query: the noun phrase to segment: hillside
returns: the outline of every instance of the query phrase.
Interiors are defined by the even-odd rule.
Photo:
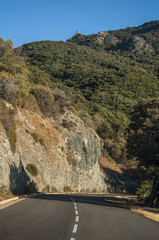
[[[1,37],[0,42],[0,65],[1,69],[0,76],[0,199],[6,195],[9,190],[16,194],[28,193],[38,191],[50,192],[63,191],[89,192],[122,191],[129,191],[129,186],[136,187],[136,180],[132,178],[134,183],[130,183],[130,179],[117,172],[110,175],[104,173],[104,169],[107,170],[104,166],[106,159],[102,158],[103,166],[99,164],[101,159],[101,140],[93,128],[86,122],[79,118],[75,110],[71,104],[71,98],[61,89],[48,87],[46,80],[51,81],[46,73],[31,65],[27,66],[22,56],[15,55],[13,49],[13,45],[11,41],[4,41]],[[39,79],[43,80],[43,86]],[[35,79],[40,82],[34,83]]]
[[[100,31],[98,34],[86,35],[78,33],[67,41],[72,42],[81,45],[87,46],[98,51],[107,52],[114,54],[112,55],[124,56],[134,60],[139,63],[141,63],[143,67],[149,71],[153,71],[155,75],[159,76],[158,62],[159,60],[159,21],[151,21],[137,27],[128,27],[125,29],[105,31]]]
[[[90,192],[97,191],[106,191],[108,184],[106,185],[104,181],[105,177],[101,170],[98,162],[101,156],[100,139],[94,130],[85,126],[84,122],[67,108],[65,93],[61,91],[61,102],[56,101],[54,96],[58,97],[58,92],[53,94],[49,88],[39,85],[35,86],[29,82],[30,77],[32,74],[27,67],[22,57],[16,56],[14,54],[12,42],[0,39],[0,65],[1,69],[0,76],[0,200],[9,190],[16,194],[28,193],[38,191],[56,192],[57,191],[86,191]],[[36,71],[44,75],[40,70]],[[62,105],[62,99],[66,103]]]
[[[49,185],[53,190],[74,189],[81,191],[86,190],[86,184],[89,191],[105,191],[105,189],[112,191],[125,191],[143,177],[140,171],[135,169],[141,162],[142,170],[146,172],[145,176],[151,178],[154,169],[158,169],[158,119],[159,77],[158,59],[159,44],[158,40],[159,28],[159,21],[152,21],[141,26],[114,31],[102,32],[88,36],[78,33],[66,42],[45,41],[29,43],[13,50],[12,42],[0,39],[0,101],[1,107],[0,118],[2,133],[2,141],[8,139],[7,146],[9,155],[13,154],[7,164],[16,162],[16,166],[11,176],[15,176],[16,171],[24,171],[24,181],[29,178],[36,184],[40,183],[39,190]],[[40,172],[37,179],[28,173],[27,165],[30,164],[28,156],[29,151]],[[147,157],[143,154],[147,145],[151,145],[150,161],[146,161]],[[43,177],[42,166],[48,162],[48,177]],[[3,156],[3,168],[10,169],[5,165],[6,161]],[[24,138],[31,143],[30,147],[24,142]],[[64,185],[64,180],[67,176],[68,185]],[[140,156],[139,146],[142,146],[142,155]],[[2,152],[7,151],[4,143]],[[52,175],[53,177],[56,184],[52,184]],[[63,180],[58,180],[60,173]],[[45,136],[48,130],[49,136]],[[35,156],[38,150],[38,158]],[[50,148],[53,143],[54,149]],[[35,119],[32,115],[34,111]],[[7,184],[9,180],[5,179]],[[81,184],[79,189],[79,180]]]
[[[16,54],[24,57],[30,70],[35,72],[35,67],[39,69],[46,74],[45,81],[41,78],[33,76],[30,81],[35,83],[46,84],[52,88],[60,88],[66,91],[71,98],[71,103],[76,110],[78,115],[87,121],[87,118],[104,142],[104,148],[112,158],[119,162],[126,161],[125,146],[125,141],[126,129],[130,122],[130,114],[138,100],[142,98],[154,98],[159,96],[159,85],[156,61],[158,55],[152,55],[151,60],[153,63],[150,68],[149,62],[144,64],[138,61],[136,53],[132,53],[134,57],[126,56],[121,53],[109,51],[104,48],[96,49],[89,44],[82,46],[83,42],[74,41],[82,37],[87,39],[90,36],[84,36],[79,33],[66,43],[49,41],[35,42],[24,45],[16,50]],[[91,34],[92,44],[97,37]],[[146,55],[139,56],[144,60]],[[127,30],[119,30],[119,32],[127,32]],[[141,25],[138,29],[145,29]],[[135,31],[135,27],[131,32]],[[117,34],[116,31],[112,34]],[[156,32],[156,27],[154,31]]]

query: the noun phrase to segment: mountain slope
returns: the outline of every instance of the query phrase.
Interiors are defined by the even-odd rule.
[[[130,114],[135,104],[142,98],[151,98],[159,96],[158,66],[157,64],[158,56],[155,52],[142,53],[138,53],[125,50],[121,49],[121,53],[113,50],[102,48],[95,50],[95,48],[91,49],[89,44],[85,46],[78,45],[69,41],[67,43],[61,42],[45,41],[26,44],[15,50],[16,54],[24,57],[28,67],[32,73],[38,71],[38,74],[32,74],[30,78],[31,83],[39,83],[49,85],[52,89],[59,88],[65,90],[71,99],[72,105],[76,110],[78,115],[91,124],[92,124],[97,132],[104,141],[104,147],[109,154],[118,161],[126,158],[125,149],[125,139],[126,129],[130,122]],[[158,31],[157,21],[152,28],[152,24],[145,24],[145,27],[133,28],[130,32],[145,32],[141,34],[149,34],[148,29],[153,33]],[[117,38],[121,33],[120,42],[124,38],[124,34],[127,34],[128,30],[124,30],[114,31],[112,36]],[[90,36],[84,36],[78,33],[76,37],[82,37],[86,39]],[[95,35],[91,35],[92,45],[96,37]],[[43,80],[40,79],[43,72]],[[36,75],[40,76],[40,78],[34,77]],[[39,68],[41,72],[39,73]]]
[[[83,45],[88,46],[93,49],[99,50],[116,51],[120,50],[121,51],[144,53],[154,53],[158,54],[159,52],[158,40],[159,34],[159,21],[152,21],[147,23],[146,23],[138,27],[129,27],[125,29],[116,30],[104,31],[99,32],[98,34],[86,35],[79,33],[78,33],[74,36],[72,38],[68,39],[68,42],[73,42],[78,44],[79,45]],[[138,35],[138,39],[134,45],[133,46],[133,41]],[[146,43],[144,44],[150,47],[148,47],[146,50],[142,44]],[[140,45],[138,49],[135,47],[137,47],[137,43]]]
[[[143,67],[147,70],[153,72],[158,78],[159,74],[159,63],[158,65],[159,59],[159,21],[150,21],[138,27],[129,27],[125,29],[106,31],[99,32],[98,34],[85,35],[78,33],[67,41],[72,42],[81,45],[87,46],[98,51],[101,51],[113,53],[113,55],[123,56],[128,57],[136,62],[141,63]]]
[[[155,74],[144,69],[141,64],[137,63],[133,60],[120,56],[115,56],[109,53],[99,52],[94,51],[86,47],[78,46],[76,44],[59,42],[44,41],[42,42],[36,42],[25,45],[18,49],[19,54],[26,57],[28,63],[37,67],[49,75],[50,79],[47,83],[53,86],[62,84],[81,93],[87,100],[97,104],[108,109],[126,111],[127,106],[125,104],[131,105],[131,100],[133,102],[140,97],[146,98],[147,97],[157,97],[158,95],[159,85]]]

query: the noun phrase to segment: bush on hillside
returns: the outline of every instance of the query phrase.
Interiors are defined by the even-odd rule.
[[[27,164],[26,168],[29,173],[33,176],[36,177],[38,174],[38,170],[35,164]]]
[[[144,181],[143,181],[137,191],[137,196],[139,200],[139,201],[146,202],[146,201],[150,196],[152,189],[153,185],[153,181],[151,180],[146,180]]]
[[[59,112],[60,108],[58,104],[55,101],[55,99],[53,95],[49,89],[43,86],[36,86],[38,87],[33,87],[30,92],[36,99],[38,105],[40,109],[45,116],[50,117],[55,115]]]
[[[5,78],[2,80],[0,80],[0,97],[1,97],[7,101],[11,103],[13,103],[15,101],[17,92],[18,91],[18,87],[14,81],[15,80],[13,80],[9,78]]]

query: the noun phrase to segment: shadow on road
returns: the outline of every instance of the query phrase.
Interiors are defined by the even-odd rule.
[[[131,204],[135,204],[132,202],[128,201],[124,198],[117,198],[111,194],[112,195],[104,195],[100,194],[94,195],[74,194],[40,194],[38,195],[30,196],[29,198],[35,199],[46,200],[57,201],[72,202],[71,199],[72,198],[76,203],[80,203],[97,205],[109,207],[113,207],[124,208],[130,209],[131,208]]]

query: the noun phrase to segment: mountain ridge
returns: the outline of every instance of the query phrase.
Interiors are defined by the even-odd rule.
[[[125,51],[124,47],[126,43],[127,44],[134,35],[138,35],[143,37],[143,39],[147,37],[145,33],[150,33],[155,31],[158,36],[159,26],[159,21],[157,20],[155,21],[151,21],[143,24],[137,27],[128,27],[124,29],[114,30],[105,31],[101,31],[97,34],[86,35],[78,33],[74,35],[74,36],[67,40],[69,42],[73,42],[82,45],[88,46],[97,50],[101,50],[101,44],[106,51],[112,50],[118,50],[122,47]],[[98,35],[99,37],[103,34],[103,41],[98,45],[99,42],[95,40],[98,39]],[[157,50],[157,54],[159,50],[157,47]]]

